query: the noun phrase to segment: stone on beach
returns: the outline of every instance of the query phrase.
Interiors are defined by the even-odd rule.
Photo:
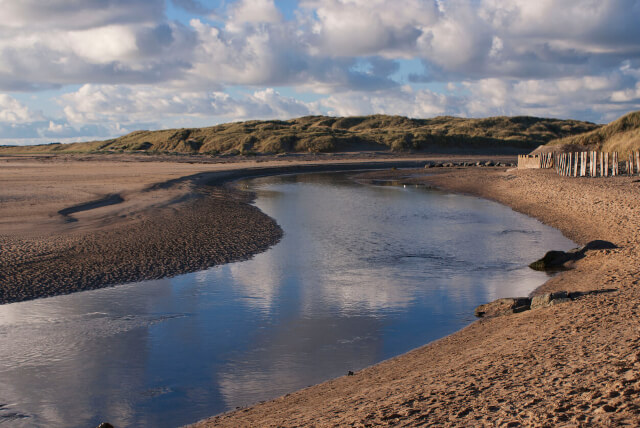
[[[618,248],[616,245],[608,241],[600,240],[594,240],[581,247],[566,252],[554,250],[547,252],[544,257],[530,264],[529,267],[535,270],[550,270],[563,268],[567,262],[579,260],[584,257],[587,251],[596,250],[614,249]]]
[[[530,309],[531,299],[526,297],[517,297],[513,298],[500,298],[489,303],[478,306],[475,310],[475,315],[478,317],[491,317],[520,312]]]

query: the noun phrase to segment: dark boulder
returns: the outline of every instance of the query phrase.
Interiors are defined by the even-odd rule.
[[[514,298],[504,298],[498,299],[486,304],[476,307],[475,312],[475,316],[480,317],[491,317],[509,314],[510,313],[516,313],[525,311],[530,309],[531,299],[526,297],[518,297]]]
[[[571,254],[563,251],[557,251],[553,250],[546,253],[544,257],[530,264],[529,266],[531,269],[544,271],[545,270],[556,269],[561,267],[568,261],[572,260]]]
[[[546,253],[544,257],[530,264],[529,267],[535,270],[545,271],[565,268],[565,264],[571,261],[575,261],[585,257],[587,251],[597,250],[612,249],[618,248],[616,245],[608,241],[600,240],[594,240],[582,247],[571,250],[566,252],[553,250]]]

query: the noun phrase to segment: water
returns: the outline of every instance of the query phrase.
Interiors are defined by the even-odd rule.
[[[527,294],[546,280],[546,275],[525,266],[551,248],[565,250],[575,246],[557,231],[501,205],[481,199],[416,188],[359,185],[342,174],[311,174],[254,179],[240,184],[257,191],[256,205],[279,222],[286,234],[279,244],[250,260],[177,277],[0,306],[0,425],[90,427],[106,420],[117,426],[176,426],[241,406],[270,398],[369,366],[451,333],[471,322],[474,306],[501,297]]]

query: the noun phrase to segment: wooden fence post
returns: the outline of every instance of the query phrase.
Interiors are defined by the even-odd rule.
[[[605,153],[604,154],[604,163],[605,167],[604,172],[604,176],[607,177],[609,176],[609,153],[607,152]]]
[[[610,175],[614,176],[618,175],[619,171],[618,157],[618,153],[617,152],[613,152],[612,167],[612,174]]]
[[[604,176],[603,163],[603,153],[601,152],[599,152],[599,156],[600,172],[600,176],[602,177]]]

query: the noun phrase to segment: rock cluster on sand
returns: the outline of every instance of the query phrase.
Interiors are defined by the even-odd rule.
[[[585,257],[586,252],[592,250],[614,249],[618,247],[610,242],[602,240],[594,240],[582,247],[571,250],[566,252],[554,250],[547,252],[544,257],[530,264],[529,267],[535,270],[551,270],[564,268],[568,262],[575,261]]]
[[[551,306],[572,301],[581,297],[616,291],[615,289],[605,289],[603,290],[577,291],[570,292],[564,291],[560,291],[549,293],[545,293],[531,297],[500,298],[489,303],[477,306],[474,312],[476,317],[485,318],[510,314],[538,308]]]
[[[506,162],[495,162],[490,160],[488,161],[482,161],[470,162],[466,161],[462,162],[427,162],[424,167],[425,169],[434,168],[441,168],[464,167],[468,167],[472,166],[481,167],[514,167],[518,166],[514,163]]]

